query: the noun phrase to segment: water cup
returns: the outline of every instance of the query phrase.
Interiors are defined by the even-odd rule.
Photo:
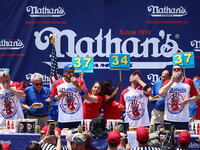
[[[27,121],[20,121],[20,133],[26,133],[27,131]]]

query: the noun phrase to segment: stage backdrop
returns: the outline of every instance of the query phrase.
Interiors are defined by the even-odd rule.
[[[119,81],[119,71],[111,71],[109,68],[109,54],[130,54],[130,70],[122,72],[123,89],[130,85],[129,80],[129,76],[137,69],[141,70],[142,74],[142,80],[151,86],[155,81],[160,79],[161,73],[164,69],[172,69],[172,54],[182,52],[194,52],[195,62],[195,68],[186,69],[186,77],[192,78],[200,75],[200,29],[200,12],[199,10],[200,0],[194,0],[190,1],[186,0],[177,1],[173,0],[61,0],[57,1],[49,0],[1,0],[0,19],[0,68],[9,68],[12,80],[21,82],[23,80],[27,80],[30,84],[30,77],[32,73],[39,72],[44,76],[43,81],[45,86],[49,86],[51,61],[50,56],[52,51],[49,36],[52,32],[55,36],[55,46],[57,57],[59,73],[63,75],[63,65],[71,63],[72,57],[94,57],[94,72],[85,74],[84,79],[89,90],[94,81],[112,80],[115,88]]]

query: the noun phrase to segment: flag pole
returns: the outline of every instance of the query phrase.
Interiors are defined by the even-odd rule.
[[[55,44],[55,38],[54,34],[50,34],[49,38],[51,38],[50,42],[53,46],[52,47],[51,59],[51,63],[50,78],[50,88],[54,82],[60,78],[60,76],[58,72],[58,66],[56,53]]]
[[[120,81],[122,81],[121,76],[121,70],[119,70]]]
[[[55,39],[53,34],[52,34],[50,43],[53,44],[54,48],[55,46]]]

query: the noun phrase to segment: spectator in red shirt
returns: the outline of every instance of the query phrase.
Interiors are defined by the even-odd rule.
[[[103,106],[104,116],[103,116],[106,122],[107,122],[107,119],[120,119],[120,110],[118,109],[119,103],[116,99],[122,86],[122,81],[119,81],[118,86],[115,90],[114,92],[114,87],[112,83],[112,81],[108,80],[106,80],[102,82],[103,89],[104,93],[103,102]]]
[[[71,78],[72,83],[76,86],[76,87],[80,95],[84,98],[83,107],[83,118],[86,119],[92,119],[100,115],[100,110],[102,105],[103,97],[103,92],[101,83],[97,81],[98,82],[94,82],[92,86],[91,91],[90,93],[87,93],[86,90],[82,89],[80,85],[78,83],[76,78],[72,77]]]

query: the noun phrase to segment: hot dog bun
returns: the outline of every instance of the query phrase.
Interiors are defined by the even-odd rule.
[[[34,108],[40,108],[44,107],[43,103],[33,103],[32,106]]]

